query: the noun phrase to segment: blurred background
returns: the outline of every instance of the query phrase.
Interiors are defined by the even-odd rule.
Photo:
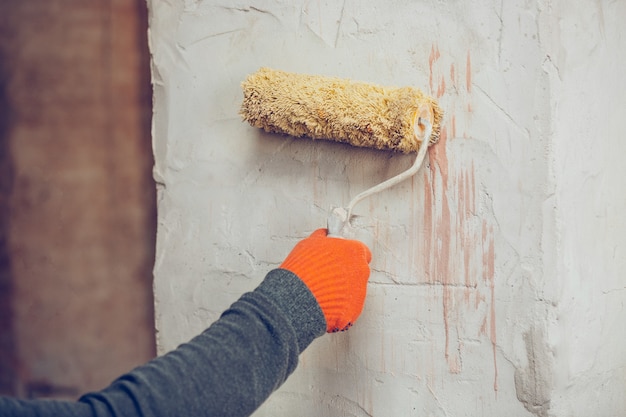
[[[150,137],[151,93],[147,25],[148,16],[145,0],[1,0],[0,5],[0,394],[21,396],[74,398],[87,391],[103,388],[122,373],[155,356],[152,286],[152,271],[156,228],[155,189],[151,173],[153,162]]]

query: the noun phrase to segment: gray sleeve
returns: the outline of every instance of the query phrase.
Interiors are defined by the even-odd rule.
[[[144,417],[171,416],[248,416],[278,388],[296,368],[299,355],[315,338],[325,334],[326,324],[323,314],[313,295],[302,281],[289,271],[277,269],[270,272],[262,283],[252,292],[245,294],[205,331],[173,351],[125,374],[102,391],[85,395],[77,402],[49,401],[22,401],[0,398],[0,415],[25,416],[140,416]]]

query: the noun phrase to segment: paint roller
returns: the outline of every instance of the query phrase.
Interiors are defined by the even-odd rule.
[[[386,87],[334,77],[293,73],[266,68],[262,68],[250,75],[242,82],[244,97],[240,112],[241,117],[254,127],[263,129],[267,132],[284,134],[299,138],[323,139],[346,143],[354,146],[407,153],[418,152],[415,161],[409,169],[359,194],[351,200],[347,207],[332,208],[328,221],[329,236],[340,236],[349,234],[347,228],[354,206],[364,198],[384,190],[414,175],[421,167],[429,144],[436,143],[439,138],[443,113],[434,100],[413,87]]]

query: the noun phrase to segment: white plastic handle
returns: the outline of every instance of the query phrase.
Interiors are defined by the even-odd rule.
[[[416,174],[422,165],[428,148],[432,131],[432,125],[430,121],[420,116],[416,128],[420,125],[424,126],[424,138],[422,142],[416,158],[412,166],[405,171],[385,181],[362,192],[352,199],[346,208],[336,208],[332,209],[327,224],[328,232],[328,236],[335,237],[345,237],[347,233],[346,229],[349,224],[352,211],[355,205],[367,197],[380,192],[395,185]]]

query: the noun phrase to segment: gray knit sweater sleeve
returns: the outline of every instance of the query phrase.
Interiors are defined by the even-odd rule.
[[[299,355],[315,338],[325,334],[326,324],[323,314],[313,295],[298,277],[286,270],[277,269],[270,272],[259,286],[252,292],[245,294],[205,331],[173,351],[123,375],[104,390],[84,395],[76,402],[40,400],[18,400],[0,397],[0,416],[74,416],[78,417],[107,416],[140,416],[144,417],[177,416],[248,416],[276,390],[296,368]]]

